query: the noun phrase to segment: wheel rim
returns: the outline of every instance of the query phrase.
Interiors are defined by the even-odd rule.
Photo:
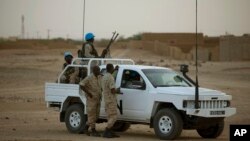
[[[172,128],[172,121],[170,117],[166,116],[162,116],[159,121],[159,128],[162,133],[166,134],[170,132]]]
[[[79,127],[81,122],[81,117],[79,113],[79,112],[74,111],[70,114],[69,121],[70,125],[75,128]]]

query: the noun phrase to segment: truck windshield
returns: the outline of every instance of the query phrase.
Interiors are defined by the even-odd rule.
[[[142,69],[143,72],[149,80],[154,87],[186,87],[191,86],[184,78],[173,71],[165,69]]]

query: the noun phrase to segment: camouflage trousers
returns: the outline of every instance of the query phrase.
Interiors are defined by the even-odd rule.
[[[101,99],[98,95],[98,97],[94,96],[91,98],[88,97],[87,100],[87,113],[88,117],[87,126],[88,124],[91,128],[95,128],[95,124],[97,120],[99,117],[100,111],[100,107]]]
[[[115,123],[117,119],[117,102],[115,101],[111,101],[113,102],[106,102],[105,105],[105,110],[107,114],[107,120],[108,120],[107,124],[107,128],[110,128],[108,129],[112,128]]]

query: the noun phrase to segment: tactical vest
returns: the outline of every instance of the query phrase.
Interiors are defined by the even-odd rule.
[[[81,58],[86,58],[85,53],[85,47],[87,44],[91,46],[92,50],[93,51],[89,53],[97,57],[98,57],[98,54],[96,50],[93,45],[93,44],[86,42],[87,43],[83,43],[82,48],[81,50],[78,50],[78,57]]]

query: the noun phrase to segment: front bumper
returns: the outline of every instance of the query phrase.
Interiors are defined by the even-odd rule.
[[[228,117],[233,115],[236,114],[236,108],[232,108],[229,107],[227,108],[210,109],[186,109],[186,114],[189,115],[204,117]]]

